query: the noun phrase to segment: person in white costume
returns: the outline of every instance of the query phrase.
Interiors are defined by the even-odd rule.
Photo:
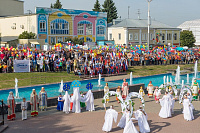
[[[26,120],[27,118],[27,110],[28,106],[27,105],[26,98],[23,98],[23,101],[21,103],[22,117],[22,120]]]
[[[102,130],[106,132],[110,132],[112,130],[113,118],[116,124],[117,121],[118,113],[116,110],[114,110],[113,106],[110,106],[110,109],[107,110],[105,114],[105,120],[104,124],[102,128]]]
[[[129,110],[130,109],[127,109],[126,114],[126,123],[123,133],[138,133],[138,132],[134,125],[132,121],[134,118],[131,118],[131,114]]]
[[[173,96],[173,91],[170,91],[169,95],[171,99],[171,111],[172,115],[174,112],[174,108],[175,98]]]
[[[120,113],[122,113],[122,116],[117,126],[121,128],[124,128],[126,124],[126,114],[127,110],[124,111]]]
[[[81,100],[81,96],[79,91],[79,87],[74,87],[73,90],[72,102],[73,102],[72,112],[79,113],[81,112],[80,102]]]
[[[171,105],[172,101],[170,95],[168,95],[168,92],[165,92],[165,94],[161,100],[160,98],[161,109],[159,113],[159,116],[162,118],[166,118],[171,117]]]
[[[184,119],[188,121],[190,121],[194,119],[193,112],[193,110],[190,102],[188,98],[187,99],[187,95],[184,96],[183,105],[183,109]]]
[[[71,99],[68,93],[68,91],[66,91],[64,97],[63,98],[64,102],[63,111],[64,112],[67,114],[69,113],[70,109],[70,105]]]
[[[146,133],[150,132],[150,128],[148,123],[147,120],[147,116],[143,109],[141,108],[143,107],[139,107],[139,110],[135,111],[134,114],[137,121],[138,119],[138,123],[140,130],[141,133]]]
[[[89,90],[85,96],[85,102],[87,103],[86,110],[90,111],[94,111],[95,110],[94,105],[94,98],[93,94],[91,90]]]

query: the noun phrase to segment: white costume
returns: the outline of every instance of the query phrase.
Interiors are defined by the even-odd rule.
[[[72,102],[73,102],[72,112],[79,113],[81,112],[80,104],[81,98],[80,92],[79,91],[79,87],[74,87],[73,90]]]
[[[122,116],[117,126],[121,128],[124,128],[126,125],[126,111],[124,111]]]
[[[94,99],[93,94],[91,90],[89,90],[85,96],[85,102],[87,103],[86,110],[92,111],[96,110],[94,108]]]
[[[66,91],[64,96],[63,99],[64,101],[63,112],[68,113],[69,113],[70,109],[70,105],[71,99],[68,93],[68,91]]]
[[[159,116],[162,118],[166,118],[171,117],[171,97],[168,95],[164,95],[162,99],[160,99],[160,103],[162,107],[161,108],[160,113],[159,111]]]
[[[184,119],[188,121],[190,121],[194,119],[193,112],[193,110],[190,102],[189,99],[184,99],[183,102],[183,109]]]
[[[171,99],[171,113],[174,113],[174,107],[175,99],[173,99],[173,95],[171,94],[170,94],[169,95]]]
[[[136,119],[138,120],[138,123],[140,130],[141,133],[145,133],[150,132],[150,128],[148,123],[147,120],[146,113],[145,116],[141,110],[137,110],[134,114]]]
[[[149,83],[147,87],[148,95],[149,97],[153,97],[153,85]]]
[[[118,112],[113,109],[108,109],[106,112],[105,116],[105,120],[104,124],[102,128],[102,130],[107,132],[111,131],[113,122],[113,118],[116,124],[117,120],[118,114]]]
[[[21,106],[22,114],[22,120],[26,120],[27,118],[27,109],[28,105],[27,107],[27,102],[21,102]]]
[[[131,115],[130,117],[130,111],[127,111],[126,114],[126,125],[124,129],[123,133],[138,133],[138,132],[133,123],[131,117],[130,119]]]

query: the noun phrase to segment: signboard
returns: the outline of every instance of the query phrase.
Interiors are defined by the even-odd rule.
[[[30,72],[30,60],[14,60],[14,66],[13,64],[14,70],[14,72]]]

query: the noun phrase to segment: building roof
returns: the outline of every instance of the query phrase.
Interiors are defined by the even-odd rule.
[[[114,25],[110,26],[110,28],[120,27],[129,28],[147,28],[148,24],[148,20],[146,19],[124,19],[122,20],[120,21],[122,22],[117,23]],[[151,20],[151,24],[150,28],[154,28],[157,29],[155,28],[162,29],[160,28],[165,29],[178,29],[175,27],[173,27],[163,23],[159,22],[160,21]]]
[[[1,38],[2,43],[3,42],[7,42],[15,40],[19,39],[18,38],[18,36],[4,36],[2,37]]]
[[[195,19],[197,20],[186,21],[177,27],[179,28],[183,28],[196,27],[200,27],[200,19]]]

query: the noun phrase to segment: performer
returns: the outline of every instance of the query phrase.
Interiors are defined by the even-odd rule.
[[[126,114],[127,110],[125,108],[125,111],[121,112],[122,114],[122,116],[117,126],[121,128],[124,128],[126,125]]]
[[[170,96],[169,97],[168,92],[165,92],[165,94],[161,100],[160,98],[161,109],[159,113],[159,116],[162,118],[166,118],[171,117],[171,104],[172,102]]]
[[[104,124],[102,128],[102,130],[106,132],[110,132],[112,130],[113,120],[114,118],[115,124],[117,122],[118,112],[115,110],[114,109],[113,105],[109,107],[111,108],[107,110],[105,114],[105,119],[104,117],[105,121]]]
[[[155,99],[156,103],[159,103],[159,101],[161,93],[159,92],[162,91],[158,89],[158,88],[157,86],[154,92]]]
[[[108,83],[106,83],[106,86],[104,88],[104,95],[108,93],[109,91]],[[106,103],[110,102],[109,101],[109,96],[107,96],[107,98],[105,102]]]
[[[153,93],[154,87],[153,89],[152,81],[150,81],[147,87],[148,94],[149,98],[152,97],[153,97]]]
[[[70,111],[72,111],[72,108],[73,108],[73,102],[72,101],[70,102]],[[73,94],[70,94],[71,98],[72,98]],[[72,100],[72,99],[71,99]]]
[[[121,92],[120,87],[119,85],[118,88],[116,90],[117,95],[121,96]],[[116,99],[118,102],[119,103],[120,103],[118,97],[116,97]]]
[[[47,93],[44,88],[45,87],[42,87],[40,92],[39,93],[39,107],[41,110],[41,111],[45,110],[46,112],[47,104]]]
[[[128,95],[129,88],[128,87],[128,81],[127,83],[125,78],[124,81],[122,84],[122,98],[125,99],[126,99],[127,95]]]
[[[35,89],[33,89],[31,95],[30,99],[31,111],[31,116],[34,117],[32,116],[37,116],[38,114],[38,106],[39,102],[37,93],[36,93]]]
[[[193,110],[190,102],[188,98],[187,99],[187,95],[184,95],[183,105],[183,109],[184,119],[188,121],[190,121],[194,119],[193,112]]]
[[[198,94],[199,86],[195,78],[194,81],[194,82],[192,86],[193,99],[196,100],[198,99]]]
[[[64,101],[61,93],[60,93],[58,98],[58,102],[57,109],[59,111],[63,111],[63,103],[64,105],[63,101]]]
[[[21,102],[21,106],[22,114],[22,120],[26,120],[27,118],[27,108],[28,106],[27,105],[26,98],[23,98],[23,102]]]
[[[80,100],[82,103],[83,101],[81,101],[81,97],[79,90],[79,87],[74,87],[73,90],[72,102],[73,102],[72,112],[79,113],[81,112],[80,104]]]
[[[139,93],[144,99],[145,94],[143,89],[141,85],[139,92]]]
[[[148,123],[147,120],[147,116],[144,110],[143,109],[141,105],[139,108],[140,109],[135,112],[134,113],[136,120],[138,120],[138,123],[140,131],[142,133],[150,132],[150,128]]]
[[[86,107],[85,102],[80,102],[81,109],[85,107],[85,105]],[[80,94],[83,99],[84,97],[83,92],[81,90]]]
[[[95,111],[94,104],[94,98],[93,94],[91,90],[89,90],[85,96],[85,100],[87,104],[86,109],[87,110],[93,112],[91,111]]]
[[[13,92],[11,91],[10,90],[9,95],[7,99],[8,109],[8,114],[7,119],[10,120],[14,120],[16,118],[15,109],[16,105],[15,104],[15,99],[13,95]]]
[[[173,91],[170,91],[169,96],[170,94],[171,102],[172,102],[171,105],[171,112],[173,115],[174,111],[174,107],[175,99],[173,96]]]
[[[64,102],[63,111],[64,112],[67,114],[69,113],[70,109],[70,103],[71,99],[68,93],[68,91],[66,91],[64,97],[63,98]]]

